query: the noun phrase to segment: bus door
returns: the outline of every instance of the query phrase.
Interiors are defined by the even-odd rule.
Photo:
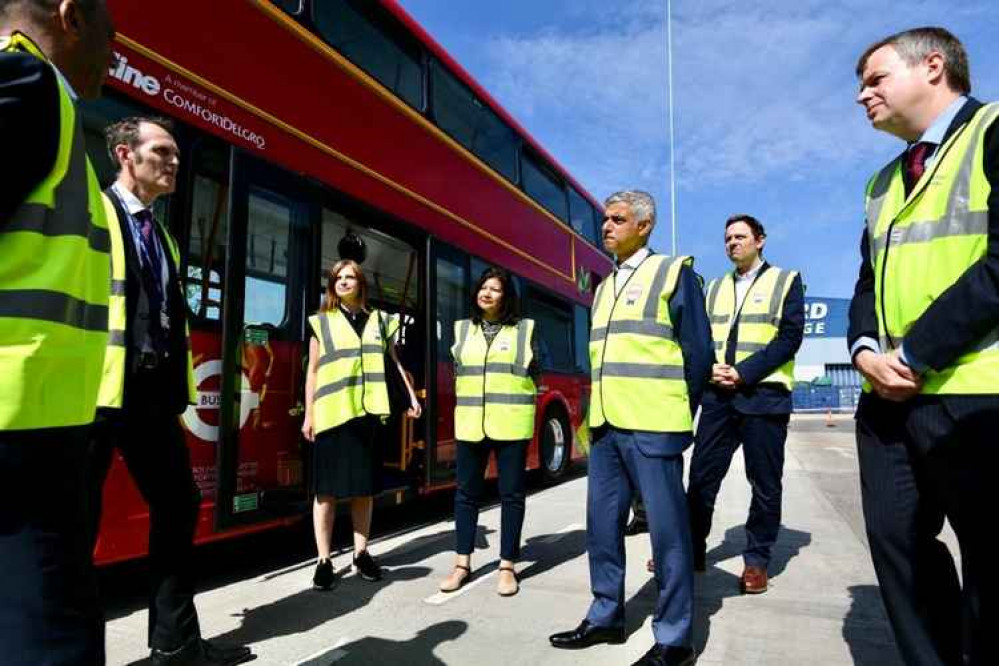
[[[306,295],[313,243],[311,236],[318,210],[315,190],[307,182],[236,151],[233,156],[226,275],[222,288],[222,325],[221,360],[214,372],[220,372],[219,384],[216,525],[219,529],[281,517],[301,510],[306,496],[299,434],[301,425],[300,405],[304,371]]]
[[[425,408],[425,301],[423,291],[424,259],[421,250],[426,241],[410,229],[347,202],[330,200],[321,209],[318,244],[319,251],[311,276],[314,298],[308,309],[310,314],[318,310],[324,298],[330,269],[341,258],[351,258],[359,263],[365,275],[369,305],[399,318],[401,323],[396,349],[405,371],[409,374],[418,396]],[[383,467],[380,488],[385,492],[409,489],[421,482],[425,448],[422,419],[415,421],[396,416],[385,420],[377,438]]]

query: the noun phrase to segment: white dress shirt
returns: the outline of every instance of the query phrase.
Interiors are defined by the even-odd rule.
[[[761,259],[758,256],[753,266],[744,274],[740,274],[737,269],[734,273],[734,278],[736,297],[736,310],[737,314],[741,310],[741,306],[747,293],[757,276],[763,264]]]
[[[651,252],[647,247],[642,247],[615,268],[614,279],[615,296],[619,296],[623,287],[627,282],[631,275]]]

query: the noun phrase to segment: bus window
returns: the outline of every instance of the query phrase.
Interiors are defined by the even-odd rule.
[[[273,3],[290,15],[295,15],[301,12],[302,0],[272,0]]]
[[[522,155],[522,180],[523,188],[527,194],[553,214],[564,221],[568,221],[568,212],[565,192],[559,178],[539,160],[526,151]]]
[[[409,39],[381,12],[376,3],[355,0],[313,2],[312,19],[320,36],[331,45],[411,106],[419,110],[423,109],[423,59],[420,47]]]
[[[229,151],[223,143],[205,138],[196,144],[191,155],[194,172],[192,182],[190,225],[187,252],[187,271],[185,281],[185,289],[189,310],[195,319],[204,322],[218,322],[221,314],[223,278],[226,255],[228,231],[228,199]]]
[[[282,197],[252,186],[249,198],[246,259],[246,273],[244,291],[244,321],[249,324],[267,325],[283,329],[287,313],[288,263],[293,211],[289,203]]]
[[[509,180],[515,182],[517,175],[517,149],[518,143],[516,135],[502,120],[438,62],[433,60],[431,70],[432,114],[438,126]]]
[[[568,306],[562,300],[546,295],[535,289],[530,289],[526,299],[526,310],[525,315],[535,320],[538,331],[541,350],[541,365],[544,370],[560,372],[575,372],[573,320],[573,316]]]
[[[592,242],[595,236],[593,207],[574,187],[568,187],[569,201],[569,217],[572,228],[578,233],[588,240]]]
[[[583,306],[574,305],[575,367],[579,372],[589,374],[590,370],[589,353],[590,315],[589,309]]]

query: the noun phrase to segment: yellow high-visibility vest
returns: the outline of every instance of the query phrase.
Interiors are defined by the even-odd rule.
[[[735,362],[739,363],[764,348],[776,338],[783,315],[784,304],[797,273],[772,266],[758,276],[748,290],[738,313],[738,323]],[[736,316],[736,294],[734,274],[729,272],[724,277],[710,281],[706,293],[706,307],[710,320],[717,363],[726,363],[728,344],[732,323]],[[789,390],[793,389],[794,375],[794,360],[793,358],[763,379],[759,383],[779,383]]]
[[[616,275],[610,276],[599,285],[595,296],[589,349],[592,372],[592,380],[589,424],[591,428],[608,424],[623,429],[662,432],[689,432],[693,428],[681,349],[669,315],[669,300],[675,290],[682,265],[692,265],[692,258],[684,256],[673,257],[648,255],[632,273],[617,296],[614,283]]]
[[[111,243],[111,276],[108,327],[109,335],[98,402],[99,407],[121,408],[123,402],[126,347],[127,308],[126,303],[126,261],[125,242],[116,210],[108,195],[101,192],[102,200],[107,214]],[[193,369],[193,359],[189,327],[185,322],[187,391],[189,404],[196,404],[197,398],[196,382]],[[158,226],[176,270],[180,271],[180,255],[178,245],[165,226],[158,222]]]
[[[335,427],[361,415],[386,415],[390,413],[388,393],[385,378],[384,355],[386,348],[399,328],[399,319],[372,308],[360,338],[344,314],[336,309],[310,316],[309,322],[318,339],[319,355],[316,384],[313,399],[313,428],[316,433]],[[384,322],[386,340],[382,340],[380,317]]]
[[[455,322],[455,342],[451,349],[455,362],[455,385],[456,405],[454,415],[455,438],[460,441],[477,442],[487,438],[499,441],[514,441],[532,439],[535,427],[536,387],[527,370],[533,358],[531,342],[535,324],[533,320],[523,318],[515,325],[505,325],[497,333],[491,344],[487,342],[481,326],[467,319]]]
[[[94,419],[108,334],[108,309],[110,278],[109,230],[97,177],[87,156],[81,122],[69,91],[58,75],[59,137],[56,158],[50,172],[31,192],[9,219],[0,220],[0,341],[0,430],[24,430],[90,424]],[[43,54],[23,34],[0,38],[0,59],[7,52],[27,52],[45,61]],[[8,155],[8,159],[16,163],[17,155]]]
[[[867,226],[871,260],[875,278],[875,296],[880,339],[883,351],[894,348],[901,342],[911,327],[937,298],[985,255],[988,242],[988,201],[991,189],[984,171],[984,135],[999,116],[999,104],[984,105],[937,150],[935,159],[907,197],[902,174],[903,155],[891,162],[872,178],[868,185],[866,201]],[[999,388],[999,326],[995,327],[947,368],[925,372],[922,390],[926,394],[993,394]]]

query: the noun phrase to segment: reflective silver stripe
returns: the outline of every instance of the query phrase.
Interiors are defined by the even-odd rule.
[[[762,350],[766,347],[768,343],[746,342],[739,341],[736,346],[736,352],[743,352],[754,353]]]
[[[469,333],[469,329],[471,324],[471,320],[461,320],[459,323],[460,325],[458,333],[457,347],[455,351],[454,358],[456,364],[460,366],[464,345]]]
[[[727,314],[725,315],[710,315],[710,324],[724,324],[728,323],[731,317],[731,316]],[[740,321],[749,321],[749,317],[754,317],[757,315],[747,315],[740,318]]]
[[[67,325],[79,329],[97,332],[108,332],[108,307],[104,305],[95,305],[59,292],[44,290],[0,290],[0,317],[7,317],[40,320]]]
[[[723,341],[713,341],[714,347],[714,349],[719,351],[723,349],[724,347],[725,342]]]
[[[511,374],[517,376],[523,377],[528,375],[526,368],[510,363],[490,362],[485,365],[485,370],[492,373],[496,373]],[[476,365],[463,365],[456,368],[455,373],[456,377],[480,376],[483,372],[483,367],[480,363]]]
[[[331,316],[327,313],[319,313],[320,334],[322,338],[324,349],[324,353],[319,360],[319,366],[321,367],[338,359],[334,352],[335,350],[329,322]]]
[[[334,394],[341,391],[358,386],[363,384],[363,379],[359,376],[351,376],[322,386],[316,389],[314,400],[317,400],[323,397]]]
[[[319,363],[319,367],[322,367],[330,363],[346,358],[357,358],[360,354],[358,348],[354,348],[335,350],[328,352],[321,357]]]
[[[752,313],[750,314],[740,314],[739,321],[741,323],[749,323],[753,324],[760,323],[771,323],[774,317],[769,313]]]
[[[658,365],[639,363],[618,362],[602,363],[601,370],[601,378],[620,377],[655,379],[684,379],[683,366]]]
[[[770,302],[768,311],[774,326],[778,325],[780,318],[781,308],[783,300],[783,294],[784,288],[791,276],[792,272],[785,270],[781,270],[775,283]]]
[[[653,321],[618,320],[611,322],[612,334],[631,334],[646,335],[661,338],[673,339],[674,333],[673,328],[669,325]],[[605,339],[607,332],[607,327],[595,327],[591,332],[591,342],[598,342]]]
[[[48,237],[56,237],[71,236],[85,238],[92,250],[106,254],[110,252],[110,233],[105,229],[90,224],[84,236],[79,219],[80,209],[73,209],[73,213],[67,210],[66,200],[60,200],[58,191],[55,196],[56,207],[52,208],[36,203],[26,203],[19,207],[10,221],[4,225],[3,232],[33,232]],[[66,179],[72,177],[68,173]],[[85,211],[82,215],[89,215]]]
[[[369,353],[374,353],[379,354],[384,353],[385,349],[382,345],[372,344],[363,344],[361,347],[361,352],[366,354]]]
[[[507,370],[493,370],[492,364],[487,364],[487,371],[511,372],[511,374],[520,375],[520,369],[525,367],[528,326],[527,320],[520,320],[518,323],[517,354],[514,366]],[[526,374],[526,367],[525,370],[523,374]]]
[[[109,333],[108,346],[125,347],[126,343],[126,335],[124,330],[110,330]]]
[[[110,295],[113,296],[126,296],[126,280],[111,280]]]
[[[660,262],[649,288],[643,313],[643,320],[653,322],[657,319],[658,312],[659,297],[665,286],[669,270],[672,265],[677,259],[670,261],[664,257]]]
[[[534,405],[536,400],[534,395],[514,394],[487,393],[484,401],[493,404],[518,405]],[[462,407],[482,407],[484,403],[482,396],[459,396],[456,400],[456,405]]]
[[[980,235],[988,234],[988,211],[956,211],[948,204],[948,212],[942,219],[913,222],[903,227],[892,228],[891,246],[897,246],[928,242],[940,238]],[[872,251],[876,254],[883,250],[887,244],[887,234],[883,234],[875,240]],[[970,179],[962,179],[965,186]],[[960,186],[955,185],[955,190]]]
[[[886,197],[896,172],[900,168],[904,157],[904,153],[890,163],[878,173],[870,189],[866,211],[868,226],[869,241],[872,247],[871,260],[875,258],[873,234],[885,203]]]
[[[385,382],[385,376],[384,372],[375,373],[373,372],[363,372],[364,381],[369,382]]]

